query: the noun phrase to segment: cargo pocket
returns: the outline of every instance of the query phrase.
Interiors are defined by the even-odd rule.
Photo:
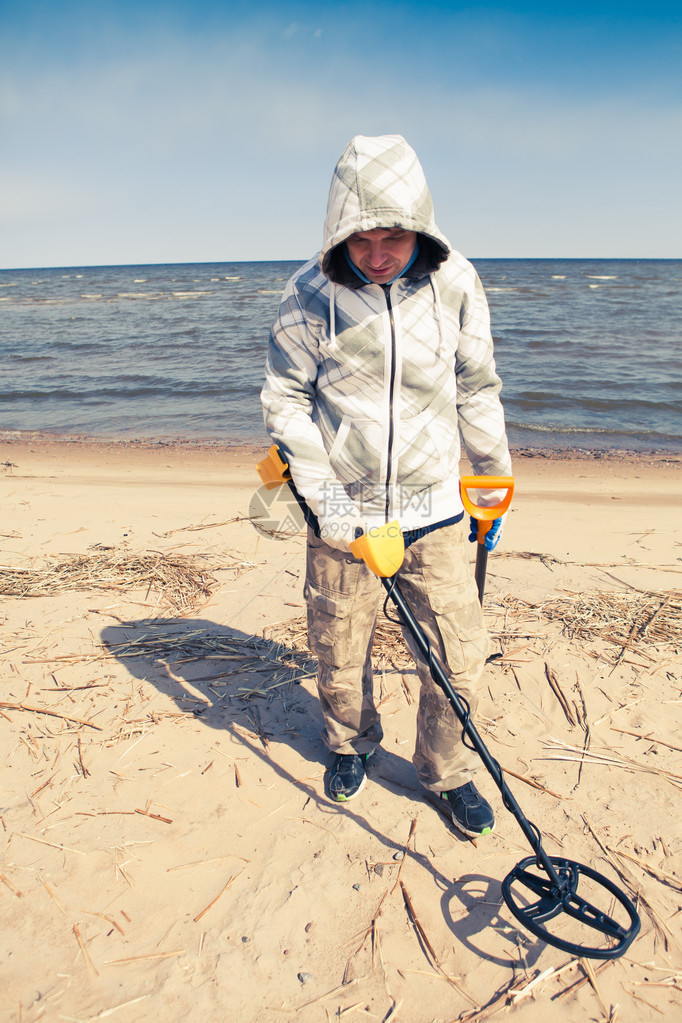
[[[350,621],[351,599],[349,595],[337,593],[306,580],[304,588],[304,596],[307,606],[308,634],[310,648],[319,659],[334,669],[343,667],[351,660],[351,636]]]
[[[450,671],[454,674],[469,674],[479,670],[489,653],[489,641],[480,605],[476,597],[471,598],[471,589],[467,584],[465,593],[464,587],[430,592],[429,597],[436,624],[441,636]]]

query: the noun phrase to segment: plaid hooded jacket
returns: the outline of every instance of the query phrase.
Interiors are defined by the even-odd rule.
[[[476,474],[509,475],[511,470],[485,294],[473,266],[451,247],[435,225],[431,199],[417,155],[400,135],[353,138],[338,161],[331,184],[322,249],[288,281],[270,338],[262,400],[266,429],[287,460],[295,485],[317,517],[331,516],[330,495],[352,498],[369,528],[398,518],[402,529],[416,529],[458,514],[462,509],[458,485],[461,438]],[[354,232],[398,227],[418,233],[419,256],[405,275],[389,285],[362,282],[346,261],[342,243]]]

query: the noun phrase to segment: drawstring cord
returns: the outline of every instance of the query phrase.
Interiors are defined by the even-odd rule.
[[[445,347],[445,333],[442,307],[439,290],[434,273],[429,275],[434,298],[435,314],[435,318],[437,322],[438,328],[439,341],[437,353],[439,356],[443,356]]]
[[[336,334],[336,315],[335,311],[336,293],[336,284],[332,280],[331,287],[329,305],[329,315],[330,319],[329,324],[329,341],[328,348],[331,352],[337,347]]]

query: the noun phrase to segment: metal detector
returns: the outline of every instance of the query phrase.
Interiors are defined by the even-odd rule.
[[[454,690],[422,629],[404,600],[397,579],[404,555],[404,542],[399,523],[395,521],[361,536],[351,543],[351,552],[377,575],[428,665],[435,682],[444,692],[462,727],[462,740],[477,752],[500,791],[505,808],[514,816],[534,853],[518,863],[502,882],[503,898],[514,917],[537,938],[572,955],[605,960],[617,958],[625,952],[640,931],[640,921],[632,901],[608,878],[589,867],[563,857],[550,856],[545,852],[538,828],[526,818],[504,779],[502,768],[490,753],[470,718],[469,705]],[[294,486],[287,465],[275,445],[257,468],[267,489],[286,483],[304,512],[308,523],[317,532],[317,522]],[[513,479],[504,477],[468,477],[463,488],[505,490],[505,498],[501,505],[485,508],[475,505],[467,498],[467,509],[477,520],[489,523],[510,505]],[[477,581],[482,599],[487,551],[480,570],[477,556]],[[552,921],[566,929],[566,934],[554,933],[549,926]],[[587,943],[594,940],[593,930],[602,936],[602,945]],[[587,890],[587,895],[578,892],[580,881]]]

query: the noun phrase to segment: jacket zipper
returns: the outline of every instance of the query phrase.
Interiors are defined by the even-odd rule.
[[[386,297],[391,333],[391,362],[389,380],[389,420],[386,489],[385,510],[385,522],[389,523],[390,499],[390,483],[392,471],[394,428],[394,398],[396,367],[396,335],[394,318],[390,294],[390,285],[385,285],[383,289]]]

